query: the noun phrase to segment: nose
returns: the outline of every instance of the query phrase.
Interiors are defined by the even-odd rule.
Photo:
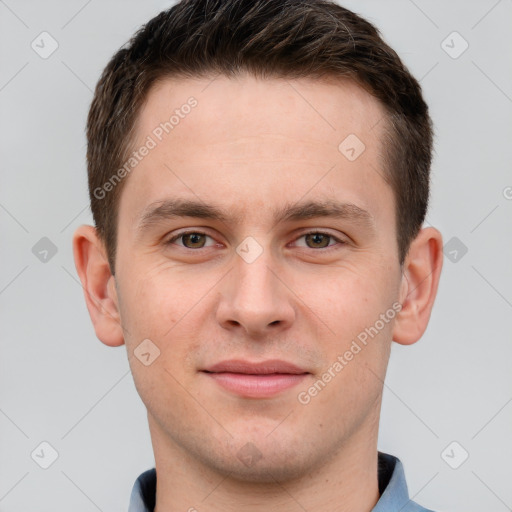
[[[293,293],[284,282],[268,250],[264,250],[262,254],[254,261],[249,263],[242,258],[237,256],[234,263],[235,267],[225,278],[221,291],[221,298],[217,311],[217,320],[223,328],[231,330],[236,329],[244,331],[246,335],[253,337],[263,337],[270,334],[274,335],[292,325],[296,314],[293,304]]]

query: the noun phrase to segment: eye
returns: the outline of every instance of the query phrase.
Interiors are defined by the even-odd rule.
[[[182,244],[174,244],[190,249],[200,249],[206,246],[206,239],[209,238],[213,241],[213,239],[205,233],[198,231],[190,231],[177,234],[167,241],[167,244],[172,244],[181,239]],[[213,242],[210,246],[215,244]]]
[[[336,245],[336,242],[339,244],[344,244],[346,243],[342,240],[329,233],[322,232],[318,231],[312,231],[307,233],[302,234],[297,240],[304,238],[306,243],[306,247],[314,249],[322,249]],[[335,243],[329,243],[334,241]],[[304,245],[301,246],[304,247]]]
[[[189,231],[176,234],[165,243],[168,244],[172,244],[189,249],[201,249],[206,247],[215,245],[215,241],[210,236],[203,232],[199,231]],[[342,240],[329,233],[318,231],[313,231],[302,234],[296,240],[305,239],[305,244],[298,244],[295,242],[297,246],[313,249],[326,249],[338,245],[342,245],[346,243]],[[207,239],[211,239],[211,243],[207,245]],[[176,243],[179,239],[182,243]]]

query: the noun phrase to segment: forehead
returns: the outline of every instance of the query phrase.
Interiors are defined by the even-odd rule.
[[[371,145],[378,140],[380,123],[385,117],[385,111],[380,102],[351,80],[344,78],[326,78],[322,80],[307,78],[293,80],[275,78],[261,79],[246,74],[231,78],[223,76],[195,79],[167,79],[158,81],[148,92],[146,102],[139,115],[137,126],[138,139],[154,132],[156,138],[172,134],[172,139],[177,143],[190,142],[189,133],[177,129],[180,124],[184,124],[196,133],[197,140],[203,142],[218,142],[223,138],[246,135],[255,136],[271,133],[292,139],[299,143],[307,138],[309,142],[320,142],[337,151],[341,136],[354,133],[365,139],[366,145]],[[161,125],[167,122],[171,124],[167,131]],[[189,108],[191,101],[197,106]]]
[[[214,193],[218,201],[237,205],[238,210],[256,209],[263,213],[262,206],[269,202],[277,203],[282,202],[292,203],[307,193],[311,199],[320,194],[322,199],[335,197],[338,189],[343,192],[345,199],[366,209],[376,209],[382,201],[377,190],[387,186],[382,176],[380,137],[385,117],[385,110],[378,101],[351,80],[277,79],[259,79],[245,75],[233,78],[223,76],[197,79],[163,79],[152,87],[137,120],[135,149],[151,144],[151,148],[130,173],[126,189],[121,196],[121,204],[128,201],[123,196],[130,195],[130,210],[140,213],[151,203],[171,197],[211,197]]]

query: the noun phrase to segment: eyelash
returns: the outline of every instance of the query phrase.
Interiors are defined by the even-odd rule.
[[[324,252],[329,252],[329,251],[337,248],[337,245],[345,245],[347,242],[338,238],[331,234],[326,232],[315,230],[314,230],[303,233],[294,240],[297,240],[308,235],[317,234],[324,235],[337,242],[339,244],[329,245],[325,247],[315,248],[305,247],[306,249],[310,249],[316,251],[322,250]],[[177,240],[187,235],[191,234],[195,234],[202,235],[212,238],[211,236],[204,232],[196,230],[188,230],[175,235],[166,242],[166,245],[173,244]],[[192,251],[198,251],[202,249],[206,249],[208,247],[202,247],[195,249],[190,248],[183,246],[179,246],[185,249]]]

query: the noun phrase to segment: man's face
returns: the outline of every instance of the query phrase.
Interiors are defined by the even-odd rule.
[[[138,120],[136,149],[146,143],[148,135],[157,143],[130,173],[120,198],[115,282],[125,341],[136,386],[147,408],[156,453],[168,451],[225,474],[234,471],[238,478],[256,481],[270,481],[308,473],[319,467],[341,450],[359,449],[375,431],[392,335],[392,305],[399,299],[401,272],[398,257],[393,192],[384,180],[379,147],[384,111],[377,101],[352,82],[328,83],[311,80],[258,80],[251,77],[232,79],[221,77],[214,80],[165,80],[152,90]],[[234,360],[255,363],[278,359],[295,365],[303,375],[236,375],[237,368],[228,372],[207,373],[216,364]],[[177,199],[215,207],[225,218],[169,215]],[[133,353],[144,339],[159,348],[161,354],[147,367]],[[307,203],[341,204],[339,216],[323,216],[297,207]],[[179,109],[181,114],[168,134],[157,127]],[[192,95],[198,105],[182,109]],[[280,215],[293,207],[296,217]]]

